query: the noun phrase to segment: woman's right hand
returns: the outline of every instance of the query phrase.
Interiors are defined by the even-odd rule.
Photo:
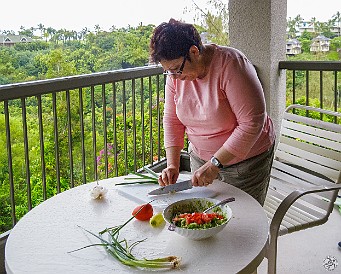
[[[158,182],[160,186],[164,186],[176,183],[177,180],[179,176],[179,168],[174,166],[168,166],[168,167],[164,169],[158,179]]]

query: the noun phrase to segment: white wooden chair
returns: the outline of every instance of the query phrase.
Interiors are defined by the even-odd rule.
[[[271,173],[270,184],[264,207],[270,220],[270,232],[267,252],[268,264],[268,273],[276,273],[277,241],[279,236],[322,224],[326,222],[333,209],[334,202],[341,187],[341,113],[334,112],[300,105],[292,105],[285,110],[280,134]],[[319,117],[317,119],[300,116],[292,112],[297,111],[313,113]],[[320,121],[320,116],[337,118],[339,123]]]

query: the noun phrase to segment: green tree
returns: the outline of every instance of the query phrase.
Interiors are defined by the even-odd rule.
[[[301,35],[299,39],[312,40],[314,37],[313,33],[309,32],[308,33],[305,29],[304,31]]]
[[[8,84],[14,82],[15,74],[16,72],[14,64],[15,63],[15,59],[14,57],[15,53],[14,49],[5,47],[1,47],[3,48],[0,48],[0,84]]]
[[[192,1],[194,6],[194,10],[197,12],[194,19],[199,25],[203,27],[208,34],[208,40],[215,43],[222,45],[229,45],[228,30],[228,19],[229,21],[227,4],[220,0],[208,0],[206,8],[201,7],[194,1]]]
[[[14,49],[19,53],[21,51],[29,51],[31,52],[36,51],[34,52],[49,50],[50,46],[47,42],[41,41],[35,41],[31,43],[17,43],[14,45]]]
[[[299,13],[294,19],[296,27],[297,31],[298,30],[303,21],[303,19]]]
[[[316,36],[316,29],[317,21],[316,17],[312,17],[310,21],[311,25],[312,23],[313,29],[313,35]]]
[[[78,38],[81,40],[83,40],[85,36],[89,33],[89,31],[86,27],[82,29],[78,34]]]
[[[335,51],[338,49],[341,49],[341,35],[340,37],[336,37],[332,39],[331,38],[330,45],[330,50]]]
[[[33,37],[33,30],[31,29],[25,29],[25,27],[23,26],[20,27],[19,35],[24,35],[29,37]]]
[[[302,52],[306,53],[310,53],[311,40],[307,39],[302,39],[303,38],[299,39],[299,40],[301,44],[301,46]]]
[[[49,26],[46,30],[47,35],[48,33],[48,38],[51,39],[56,32],[56,30],[54,28],[50,27]]]
[[[43,39],[44,37],[45,30],[45,26],[41,23],[39,24],[38,25],[38,29],[39,29],[41,33],[40,38]]]
[[[337,11],[335,15],[333,15],[332,19],[333,21],[336,25],[338,29],[338,35],[340,38],[341,34],[341,15],[339,11]]]
[[[290,16],[289,19],[287,21],[287,34],[289,39],[297,38],[296,37],[296,22],[294,18],[293,20]]]
[[[92,73],[96,72],[96,68],[97,58],[92,52],[84,48],[80,48],[74,50],[70,52],[70,59],[74,61],[76,70],[78,74],[85,74]]]
[[[96,24],[95,27],[95,32],[97,35],[100,31],[101,33],[101,28],[99,24]]]
[[[322,35],[323,35],[328,38],[332,38],[334,35],[334,34],[331,30],[334,24],[335,23],[331,20],[328,20],[328,21],[321,24]]]
[[[46,74],[47,78],[53,78],[72,75],[78,74],[77,73],[75,66],[74,61],[69,59],[65,53],[60,49],[55,49],[50,52],[46,59],[47,70]]]

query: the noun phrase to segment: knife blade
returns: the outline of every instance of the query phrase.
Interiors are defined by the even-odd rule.
[[[152,195],[158,195],[167,194],[171,192],[176,192],[185,190],[190,189],[193,187],[191,179],[184,181],[169,185],[161,187],[152,191],[147,194]]]

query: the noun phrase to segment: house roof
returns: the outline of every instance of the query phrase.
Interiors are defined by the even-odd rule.
[[[288,39],[286,43],[289,45],[300,45],[300,42],[296,39],[290,39],[289,41]]]
[[[314,26],[312,22],[306,21],[304,21],[299,24],[299,28],[313,28]]]
[[[6,35],[0,34],[0,43],[12,43],[27,42],[31,42],[34,40],[30,37],[28,37],[24,35]]]
[[[319,35],[311,40],[314,42],[315,41],[327,41],[332,40],[328,38],[323,35]]]

